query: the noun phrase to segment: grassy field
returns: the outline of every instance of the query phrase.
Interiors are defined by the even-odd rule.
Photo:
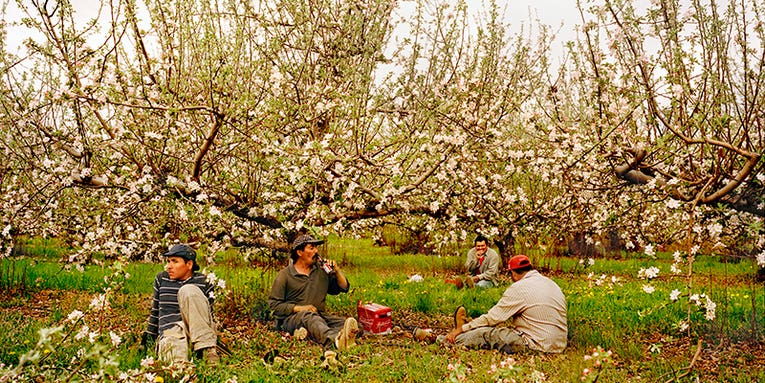
[[[460,272],[463,256],[392,256],[385,248],[373,247],[370,241],[332,239],[321,252],[340,262],[353,287],[349,293],[327,298],[330,312],[355,316],[357,301],[382,303],[393,309],[394,332],[390,335],[361,337],[359,346],[339,356],[345,367],[325,370],[320,368],[322,349],[314,343],[296,340],[273,330],[265,300],[278,265],[257,267],[232,252],[216,255],[216,264],[206,268],[227,282],[228,294],[218,299],[216,313],[224,338],[233,352],[219,368],[211,369],[202,364],[196,369],[197,381],[221,382],[300,381],[466,381],[571,382],[585,381],[612,382],[765,382],[765,347],[763,340],[765,297],[761,283],[753,280],[754,266],[749,262],[721,263],[714,257],[700,257],[694,265],[693,293],[709,295],[717,305],[715,321],[704,320],[704,312],[689,304],[687,296],[670,304],[671,290],[687,291],[687,279],[670,274],[671,255],[650,259],[624,255],[618,259],[597,259],[594,265],[586,268],[575,259],[532,255],[533,264],[560,284],[568,300],[569,348],[561,355],[530,354],[508,355],[489,350],[468,350],[416,342],[411,335],[413,327],[425,327],[443,335],[451,327],[451,315],[458,305],[464,304],[472,317],[489,310],[511,281],[505,276],[500,287],[485,290],[459,289],[443,282],[446,277]],[[113,358],[112,367],[93,362],[77,367],[86,370],[112,369],[139,371],[142,358],[138,343],[149,307],[152,278],[163,267],[159,264],[135,263],[124,266],[130,276],[111,297],[109,311],[87,311],[90,304],[109,284],[113,269],[106,266],[87,266],[84,271],[65,271],[57,260],[66,252],[49,243],[37,243],[27,256],[4,259],[0,265],[1,316],[0,327],[0,371],[9,376],[24,354],[41,346],[42,361],[26,364],[24,379],[31,382],[53,368],[63,380],[73,372],[72,357],[87,346],[88,338],[77,340],[74,325],[70,334],[45,347],[38,345],[40,329],[66,324],[73,310],[85,310],[90,332],[115,333],[122,341],[103,350],[100,360]],[[642,291],[647,281],[637,279],[638,269],[655,266],[662,270],[651,294]],[[140,375],[126,380],[178,381],[165,370],[149,376]],[[598,367],[590,354],[599,346],[614,354]],[[678,324],[690,317],[690,330],[680,331]],[[424,282],[408,282],[414,273],[423,276]],[[585,368],[593,371],[583,377]]]

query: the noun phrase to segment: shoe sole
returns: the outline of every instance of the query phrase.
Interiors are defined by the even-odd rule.
[[[308,334],[307,331],[308,330],[303,327],[300,328],[294,331],[293,335],[295,339],[300,340],[305,340]]]
[[[345,321],[343,326],[337,336],[336,347],[340,350],[345,350],[355,345],[355,339],[357,334],[359,330],[358,323],[355,318],[349,317]]]
[[[460,305],[455,311],[453,315],[454,328],[458,328],[458,324],[457,317],[460,310],[460,309],[465,310],[464,306]],[[466,324],[466,317],[467,319],[466,310],[465,312],[465,316],[463,319],[463,326],[465,322]]]

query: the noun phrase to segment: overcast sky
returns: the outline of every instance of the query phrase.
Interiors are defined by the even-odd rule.
[[[511,32],[518,33],[522,25],[527,31],[533,18],[538,18],[542,24],[551,25],[553,31],[559,33],[557,40],[559,44],[565,41],[573,39],[573,25],[580,23],[579,16],[574,0],[497,0],[498,5],[505,10],[506,22],[511,25]],[[71,0],[79,19],[84,20],[91,19],[96,16],[101,0]],[[469,11],[472,16],[470,20],[474,21],[478,14],[479,10],[484,9],[485,0],[467,0]],[[8,37],[8,42],[11,47],[11,52],[27,36],[23,36],[23,32],[11,30]],[[14,1],[10,1],[8,6],[7,21],[18,21],[21,16]],[[413,10],[414,1],[399,0],[398,14],[404,16]]]

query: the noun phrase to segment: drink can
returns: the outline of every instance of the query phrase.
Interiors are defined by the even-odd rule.
[[[329,274],[333,272],[333,267],[322,258],[320,257],[318,257],[318,261],[321,266],[326,273]]]

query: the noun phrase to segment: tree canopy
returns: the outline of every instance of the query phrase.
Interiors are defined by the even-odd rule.
[[[478,232],[490,236],[508,252],[517,240],[548,245],[577,234],[592,244],[614,234],[631,249],[655,243],[687,243],[689,250],[703,242],[716,251],[741,250],[751,257],[764,249],[765,183],[763,96],[765,53],[761,11],[755,2],[654,1],[640,8],[625,0],[582,2],[578,40],[567,42],[567,56],[559,67],[550,64],[550,27],[538,25],[538,33],[510,35],[499,5],[490,3],[474,28],[465,3],[418,0],[414,17],[406,21],[394,20],[395,1],[190,0],[114,1],[103,4],[96,19],[82,21],[68,0],[17,2],[26,16],[3,23],[0,192],[3,253],[10,253],[14,238],[21,235],[57,237],[81,250],[73,260],[86,259],[96,251],[110,256],[153,257],[174,240],[206,243],[210,253],[229,246],[281,249],[298,230],[362,236],[387,223],[425,230],[436,245],[464,240]],[[23,55],[7,51],[7,34],[10,27],[29,31]],[[404,22],[407,35],[393,33]]]

